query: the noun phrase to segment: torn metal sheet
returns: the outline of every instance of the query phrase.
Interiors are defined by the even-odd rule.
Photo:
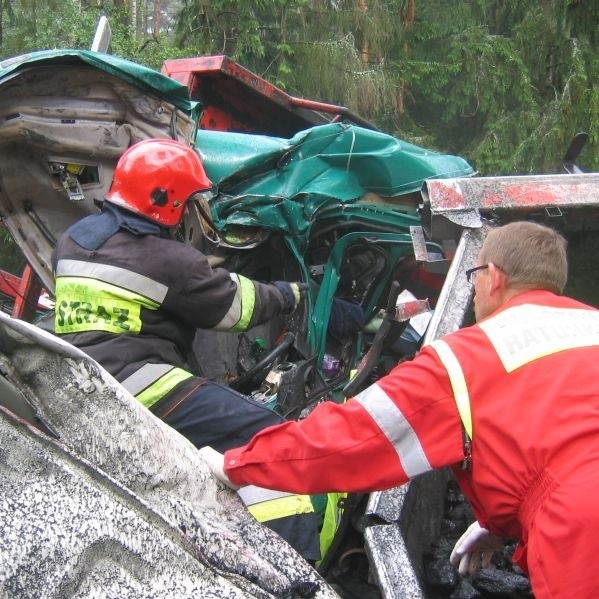
[[[473,289],[471,285],[467,283],[465,274],[466,270],[474,265],[489,228],[486,226],[480,229],[468,229],[464,230],[452,261],[423,342],[423,346],[449,333],[454,331],[463,326],[472,299]]]
[[[115,58],[99,59],[100,55],[86,54],[94,58],[98,68],[69,56],[58,58],[43,55],[0,71],[0,212],[3,222],[48,291],[55,289],[50,257],[57,238],[64,229],[82,216],[97,210],[110,186],[114,167],[120,155],[133,143],[150,137],[171,138],[189,141],[195,126],[194,120],[176,105],[182,88],[164,76],[160,82],[167,89],[174,87],[176,93],[172,99],[150,94],[139,77],[145,76],[147,69],[136,71],[135,85],[114,75],[109,68]],[[162,89],[159,85],[154,92],[159,93]],[[123,68],[130,63],[122,61]]]
[[[207,568],[216,582],[214,587],[203,586],[214,595],[199,593],[195,596],[220,596],[221,588],[234,587],[237,593],[230,596],[334,598],[336,594],[286,542],[251,517],[236,494],[218,484],[192,444],[145,409],[104,370],[80,350],[34,326],[0,314],[0,370],[9,384],[27,401],[36,415],[56,434],[67,455],[54,450],[50,438],[30,441],[41,449],[48,448],[52,455],[40,467],[24,456],[39,453],[39,449],[23,449],[30,439],[11,432],[14,443],[2,443],[2,458],[15,471],[0,480],[0,496],[17,506],[33,487],[16,484],[18,464],[39,490],[14,516],[0,519],[3,540],[29,527],[39,538],[0,551],[0,594],[18,586],[46,588],[46,582],[55,581],[53,571],[63,573],[60,584],[74,584],[78,580],[96,590],[101,588],[93,573],[98,559],[97,533],[87,535],[85,525],[70,527],[69,509],[75,522],[89,509],[90,525],[106,531],[113,545],[120,546],[120,539],[138,520],[150,520],[146,540],[155,539],[157,555],[190,554],[180,563],[192,573],[180,572],[182,580],[199,580],[198,572]],[[57,483],[74,469],[72,500],[65,501],[65,488]],[[139,551],[130,550],[132,564],[143,564],[144,543],[130,540]],[[170,531],[161,542],[159,533],[149,530],[155,528]],[[53,564],[52,570],[33,567],[36,563]],[[88,468],[72,465],[77,459],[87,462]],[[117,506],[112,499],[133,496]],[[166,558],[158,558],[148,549],[148,556],[162,563]],[[111,517],[124,518],[123,523],[112,522]],[[56,476],[48,476],[46,465]]]
[[[404,599],[426,599],[410,560],[403,536],[396,526],[369,526],[364,533],[369,559],[373,565],[373,571],[384,598],[400,597]],[[390,555],[394,556],[393,560],[388,559]]]
[[[0,573],[0,595],[7,597],[126,597],[130,599],[161,597],[196,598],[247,597],[250,586],[244,589],[198,559],[192,543],[179,531],[118,483],[72,455],[58,444],[12,417],[0,409],[0,486],[2,497],[0,504]],[[272,596],[255,588],[254,596]]]
[[[422,555],[439,536],[444,509],[443,504],[444,490],[450,475],[447,469],[422,474],[403,486],[380,493],[371,493],[366,509],[366,516],[371,525],[367,525],[364,534],[366,550],[373,565],[373,571],[385,599],[425,599],[426,595],[421,585],[424,578]]]

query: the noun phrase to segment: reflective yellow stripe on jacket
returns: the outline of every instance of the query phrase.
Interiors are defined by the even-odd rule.
[[[240,275],[234,273],[230,273],[230,277],[237,284],[237,291],[230,308],[227,313],[219,323],[214,327],[216,330],[237,331],[245,331],[248,327],[255,308],[255,290],[253,282],[249,279]]]
[[[445,368],[449,377],[458,411],[466,433],[469,439],[472,440],[473,436],[470,400],[467,386],[464,374],[461,366],[455,354],[447,342],[440,339],[432,342],[429,346],[434,349]]]
[[[152,310],[158,309],[168,290],[166,286],[147,277],[119,267],[76,260],[63,259],[58,262],[56,272],[56,285],[55,332],[59,334],[99,331],[136,334],[141,331],[142,324],[140,316],[142,307]]]
[[[322,558],[326,555],[332,543],[338,528],[343,512],[343,508],[339,506],[339,501],[349,495],[345,492],[327,493],[327,502],[321,531],[319,540],[320,544],[320,551]]]
[[[108,283],[145,297],[155,303],[162,304],[168,290],[167,286],[148,277],[120,267],[110,265],[70,259],[61,259],[56,266],[56,277],[82,277]]]
[[[130,376],[120,383],[146,407],[150,408],[159,400],[172,390],[177,385],[183,381],[193,376],[191,373],[183,369],[167,364],[146,364]]]
[[[169,290],[167,286],[146,276],[121,267],[81,260],[63,259],[58,261],[56,269],[56,305],[55,330],[57,334],[103,331],[118,334],[122,333],[137,334],[142,330],[141,309],[158,310]],[[190,372],[169,364],[146,364],[120,383],[148,409],[183,381],[193,376]]]

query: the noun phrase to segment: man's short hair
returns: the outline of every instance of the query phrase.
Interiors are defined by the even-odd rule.
[[[567,241],[555,230],[537,223],[525,221],[518,221],[491,230],[484,241],[479,260],[481,264],[492,262],[507,275],[507,282],[510,287],[528,289],[542,289],[561,294],[565,286],[568,274],[567,251]]]

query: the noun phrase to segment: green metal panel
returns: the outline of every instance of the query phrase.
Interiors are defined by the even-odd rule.
[[[472,176],[475,171],[460,157],[441,154],[415,146],[386,134],[351,125],[327,124],[302,131],[289,140],[264,136],[199,130],[196,136],[196,149],[202,158],[208,174],[215,185],[215,196],[211,206],[216,227],[224,232],[231,225],[268,228],[284,233],[300,255],[305,250],[313,223],[333,210],[341,218],[347,218],[345,211],[354,206],[351,215],[385,224],[397,214],[405,215],[410,210],[400,204],[359,204],[359,200],[367,193],[373,193],[387,199],[421,190],[425,179]],[[405,224],[404,233],[410,224],[418,224],[418,219]]]
[[[355,244],[374,244],[386,246],[388,254],[388,262],[384,273],[380,276],[378,285],[368,305],[363,307],[367,321],[374,315],[374,309],[390,279],[391,274],[402,257],[413,254],[412,241],[409,234],[389,233],[375,233],[369,231],[350,233],[341,237],[333,247],[327,261],[322,284],[319,290],[314,306],[313,311],[309,316],[308,342],[318,356],[317,364],[321,364],[325,350],[327,326],[329,322],[332,304],[339,281],[339,274],[344,254],[349,247]],[[437,252],[441,249],[436,244],[427,243],[427,250]]]
[[[196,148],[215,187],[211,207],[215,225],[226,239],[228,230],[236,231],[241,227],[270,229],[283,235],[306,281],[310,278],[304,259],[305,252],[314,236],[334,227],[342,234],[331,251],[318,294],[308,302],[308,343],[318,356],[318,366],[322,362],[331,307],[339,279],[339,270],[345,251],[355,243],[376,243],[386,246],[389,260],[387,270],[374,293],[373,305],[365,306],[366,317],[370,317],[392,270],[400,258],[414,253],[408,227],[421,224],[415,202],[410,206],[395,200],[400,196],[420,191],[425,180],[443,178],[472,176],[474,171],[463,158],[438,153],[418,147],[383,133],[348,124],[334,123],[314,127],[287,139],[245,134],[199,130],[196,135]],[[365,201],[366,194],[375,194],[390,201]],[[353,229],[352,233],[343,232],[345,224]]]
[[[410,144],[387,134],[351,125],[337,124],[326,124],[303,131],[288,140],[263,136],[199,130],[196,137],[196,146],[206,165],[213,180],[225,193],[269,195],[275,197],[293,197],[302,192],[345,200],[353,199],[369,191],[385,197],[390,197],[419,190],[424,180],[429,179],[470,176],[474,174],[472,167],[460,157],[442,154]],[[236,184],[240,167],[249,172],[265,170],[258,178]]]
[[[199,107],[197,102],[193,102],[189,100],[187,87],[164,75],[152,69],[112,55],[84,50],[54,50],[34,52],[22,55],[0,62],[0,81],[17,71],[36,66],[41,63],[45,65],[71,65],[79,63],[85,63],[116,76],[133,85],[155,95],[162,97],[178,108],[189,113]]]

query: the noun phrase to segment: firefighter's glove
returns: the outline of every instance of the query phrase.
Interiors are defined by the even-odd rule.
[[[486,529],[482,527],[475,521],[457,541],[450,556],[450,561],[454,566],[458,568],[460,575],[475,574],[478,570],[489,566],[494,552],[503,546],[503,542],[501,538],[492,534]]]
[[[218,480],[231,489],[236,490],[240,488],[232,482],[224,471],[224,455],[218,452],[211,447],[206,446],[199,449],[199,453],[206,463],[209,469]]]
[[[282,294],[284,302],[283,313],[291,313],[295,311],[305,296],[308,288],[307,283],[297,282],[275,281],[273,283]]]

